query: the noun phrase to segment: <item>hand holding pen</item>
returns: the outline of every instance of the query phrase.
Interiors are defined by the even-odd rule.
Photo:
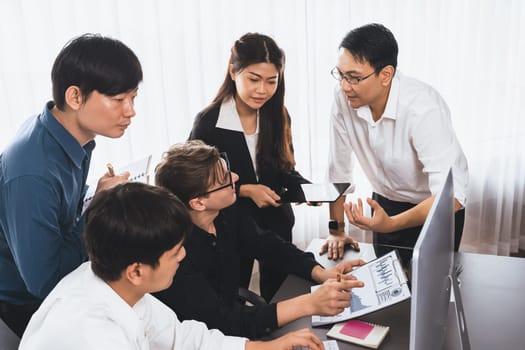
[[[127,171],[120,174],[116,174],[114,168],[111,163],[106,163],[107,172],[99,179],[96,192],[97,192],[111,188],[119,184],[127,182],[130,175]]]
[[[342,312],[345,308],[349,307],[352,295],[348,292],[353,288],[359,288],[364,286],[363,282],[356,279],[356,277],[352,275],[344,275],[340,273],[336,273],[335,280],[332,278],[327,280],[319,286],[311,293],[309,295],[313,309],[313,314],[324,316],[333,316]]]
[[[106,165],[108,170],[108,174],[112,177],[114,177],[115,176],[114,169],[111,163],[107,163]]]
[[[321,283],[331,279],[333,282],[334,278],[338,283],[347,279],[353,279],[353,276],[348,273],[352,272],[356,268],[367,263],[361,259],[355,259],[353,260],[348,260],[342,261],[337,264],[331,268],[325,269],[318,265],[313,268],[311,276],[314,281]]]

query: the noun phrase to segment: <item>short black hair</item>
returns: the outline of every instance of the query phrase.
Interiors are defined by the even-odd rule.
[[[142,80],[143,76],[141,65],[137,57],[130,48],[118,40],[96,34],[84,34],[69,41],[57,56],[53,65],[51,76],[52,80],[54,103],[58,109],[63,110],[65,106],[65,91],[71,86],[79,86],[83,99],[87,99],[94,90],[106,95],[112,96],[135,89]]]
[[[141,183],[126,183],[98,193],[91,202],[85,214],[84,238],[93,270],[96,275],[106,281],[115,281],[119,279],[123,271],[130,265],[136,262],[147,264],[153,267],[158,266],[160,256],[184,240],[193,225],[185,207],[177,197],[165,189]]]
[[[374,69],[376,73],[386,66],[390,65],[397,69],[398,44],[392,32],[381,24],[371,23],[354,29],[347,34],[341,42],[340,47],[348,50],[357,62],[362,63],[368,62]]]

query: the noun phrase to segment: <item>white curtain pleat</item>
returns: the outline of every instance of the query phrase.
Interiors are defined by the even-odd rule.
[[[400,46],[399,67],[403,72],[435,86],[449,104],[455,129],[469,162],[470,178],[463,245],[463,250],[505,255],[525,247],[525,160],[522,154],[525,144],[525,122],[522,116],[525,104],[525,6],[521,0],[322,0],[255,1],[251,0],[90,0],[2,0],[0,4],[0,103],[1,107],[0,149],[4,148],[25,118],[40,111],[51,96],[50,70],[56,54],[70,38],[86,32],[97,32],[120,39],[135,51],[143,65],[144,77],[136,103],[137,115],[125,136],[115,141],[98,137],[90,177],[92,183],[103,173],[106,162],[122,165],[148,154],[153,154],[154,164],[169,145],[186,140],[196,113],[211,101],[224,77],[230,48],[234,40],[248,31],[257,31],[273,36],[286,53],[286,103],[292,117],[293,136],[298,170],[315,182],[324,182],[327,163],[328,121],[335,82],[329,72],[336,62],[337,48],[343,36],[352,28],[371,22],[382,22],[394,32]],[[303,247],[313,238],[327,235],[328,207],[295,206],[294,242]],[[358,189],[351,199],[370,195],[371,187],[358,167],[354,179]]]

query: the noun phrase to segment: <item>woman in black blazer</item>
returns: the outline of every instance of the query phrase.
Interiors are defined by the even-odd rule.
[[[279,204],[280,196],[286,191],[295,191],[301,183],[309,183],[295,169],[289,114],[284,105],[285,84],[284,79],[284,53],[270,37],[256,33],[247,33],[234,43],[231,54],[225,79],[212,103],[197,115],[189,139],[202,139],[205,143],[216,146],[221,152],[226,152],[230,162],[231,169],[239,175],[238,189],[239,193],[239,204],[245,215],[251,215],[260,227],[274,231],[286,241],[292,241],[292,229],[295,219],[290,203]],[[280,271],[260,265],[260,281],[261,295],[269,301],[286,276]],[[253,263],[253,259],[245,259],[241,263],[241,286],[248,287]]]

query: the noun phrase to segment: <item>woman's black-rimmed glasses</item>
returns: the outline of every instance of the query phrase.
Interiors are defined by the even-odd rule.
[[[195,196],[196,197],[201,197],[206,196],[214,192],[230,187],[234,188],[234,184],[231,171],[230,168],[230,164],[226,153],[222,152],[224,153],[220,153],[220,156],[226,165],[226,168],[227,174],[229,178],[229,182],[226,184],[216,188],[200,194]]]

